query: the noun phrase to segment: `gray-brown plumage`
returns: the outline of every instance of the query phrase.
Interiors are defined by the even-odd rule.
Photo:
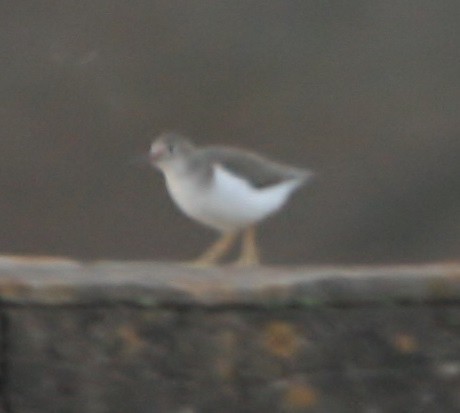
[[[221,165],[228,170],[238,176],[246,180],[255,188],[264,188],[275,185],[287,180],[296,179],[304,180],[312,174],[308,171],[284,165],[262,157],[254,153],[238,149],[221,146],[211,146],[200,149],[196,149],[192,154],[190,158],[190,163],[192,168],[196,165],[201,165],[206,164],[210,168],[216,164]]]
[[[312,172],[307,170],[293,167],[270,160],[252,152],[245,150],[223,146],[216,146],[198,147],[193,144],[191,140],[180,134],[173,132],[168,132],[161,135],[157,142],[161,142],[168,148],[174,148],[179,149],[182,153],[187,155],[187,165],[191,173],[199,173],[207,180],[212,179],[213,165],[220,165],[236,175],[248,181],[249,184],[255,188],[265,188],[292,179],[303,181],[312,176]]]

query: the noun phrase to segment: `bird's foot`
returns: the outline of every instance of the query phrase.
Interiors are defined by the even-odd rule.
[[[186,265],[197,268],[208,268],[217,265],[220,259],[224,256],[234,243],[236,239],[237,233],[228,233],[225,234],[213,244],[200,256],[196,259],[187,263]]]

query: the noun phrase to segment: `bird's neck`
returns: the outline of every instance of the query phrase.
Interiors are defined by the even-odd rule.
[[[190,175],[190,168],[187,161],[184,159],[177,159],[162,166],[162,171],[167,179],[182,179]]]

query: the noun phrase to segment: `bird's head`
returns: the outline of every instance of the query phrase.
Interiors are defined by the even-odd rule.
[[[165,169],[174,168],[184,164],[185,159],[195,148],[192,142],[187,138],[180,134],[173,132],[165,132],[156,138],[153,142],[150,148],[149,157],[150,164],[164,171]]]

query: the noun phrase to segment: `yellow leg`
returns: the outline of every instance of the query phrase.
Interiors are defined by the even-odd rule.
[[[245,230],[243,234],[242,243],[242,249],[240,257],[236,263],[237,265],[246,266],[250,266],[260,264],[260,256],[256,241],[256,230],[254,226],[252,226]]]
[[[210,266],[217,263],[219,259],[223,257],[225,253],[227,253],[234,243],[238,234],[231,232],[223,235],[213,244],[197,259],[191,262],[191,265],[196,266],[201,266],[203,267]]]

